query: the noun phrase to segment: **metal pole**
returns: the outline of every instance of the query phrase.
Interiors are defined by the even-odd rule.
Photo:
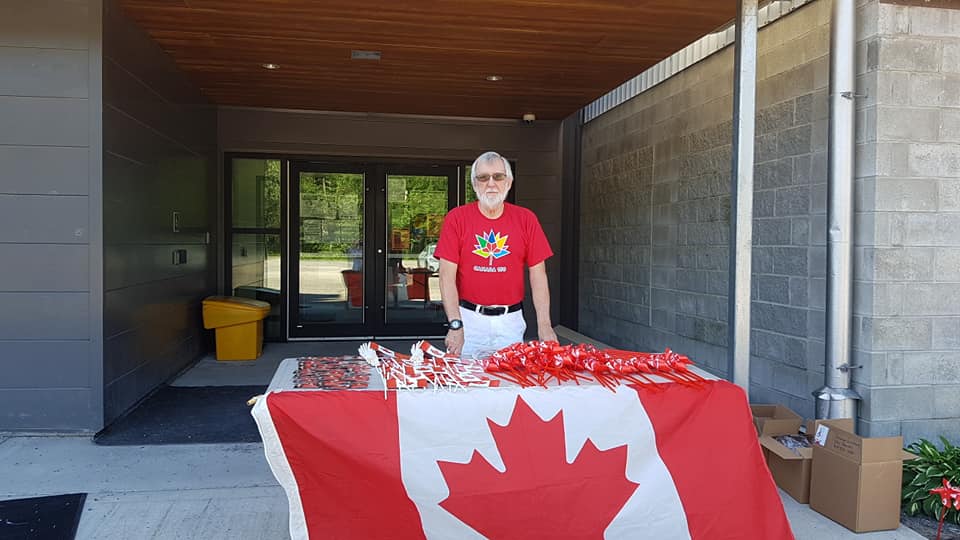
[[[857,367],[850,365],[851,335],[853,233],[853,202],[855,130],[855,77],[856,11],[855,0],[833,0],[831,39],[830,115],[829,122],[827,222],[828,226],[827,251],[825,367],[825,386],[815,392],[817,418],[855,418],[858,394],[850,389],[850,369]]]
[[[750,331],[752,240],[754,168],[754,136],[755,132],[758,0],[739,0],[735,39],[735,59],[731,199],[729,286],[728,301],[728,378],[749,394],[750,370]]]

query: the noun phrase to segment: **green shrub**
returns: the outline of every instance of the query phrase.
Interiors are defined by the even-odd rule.
[[[943,506],[939,496],[929,493],[931,489],[942,487],[942,479],[946,478],[953,486],[960,486],[960,448],[951,444],[948,440],[940,436],[944,449],[940,450],[927,440],[922,439],[909,445],[906,449],[919,457],[904,462],[904,468],[902,498],[902,507],[910,515],[922,513],[939,521]],[[960,513],[951,507],[947,512],[945,521],[960,524]]]

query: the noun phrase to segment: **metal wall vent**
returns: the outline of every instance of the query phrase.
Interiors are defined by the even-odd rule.
[[[377,61],[381,60],[381,51],[359,50],[351,50],[351,59],[358,60],[373,60]]]

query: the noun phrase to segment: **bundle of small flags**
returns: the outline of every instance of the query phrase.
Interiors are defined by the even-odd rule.
[[[499,380],[484,375],[488,374],[524,387],[539,386],[546,388],[553,380],[558,385],[568,382],[579,384],[593,381],[613,391],[622,384],[635,384],[657,388],[658,383],[671,382],[696,387],[701,387],[705,379],[688,368],[692,363],[689,358],[667,349],[662,353],[644,353],[613,349],[598,349],[590,344],[562,345],[556,342],[533,341],[515,344],[497,351],[479,362],[467,361],[445,353],[424,340],[412,346],[410,355],[398,353],[373,342],[362,344],[358,353],[379,374],[385,389],[457,388],[499,386]]]
[[[559,384],[568,381],[576,383],[593,380],[613,391],[622,383],[654,386],[663,380],[680,384],[698,387],[704,383],[703,377],[689,370],[690,359],[667,349],[662,353],[644,353],[613,349],[598,349],[590,344],[562,345],[556,342],[531,341],[526,343],[518,343],[501,349],[482,361],[485,371],[525,387],[534,386],[546,387],[553,379]]]
[[[419,341],[411,347],[410,355],[399,353],[373,342],[363,344],[359,349],[359,354],[380,376],[385,389],[421,389],[431,385],[436,388],[499,387],[499,380],[485,376],[481,365],[473,362],[465,362],[456,357],[450,356],[425,341]]]

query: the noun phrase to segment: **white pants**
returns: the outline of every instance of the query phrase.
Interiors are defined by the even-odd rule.
[[[522,310],[496,316],[482,315],[461,307],[460,312],[464,327],[464,344],[461,357],[465,359],[479,359],[487,356],[499,349],[523,341],[526,325]]]

